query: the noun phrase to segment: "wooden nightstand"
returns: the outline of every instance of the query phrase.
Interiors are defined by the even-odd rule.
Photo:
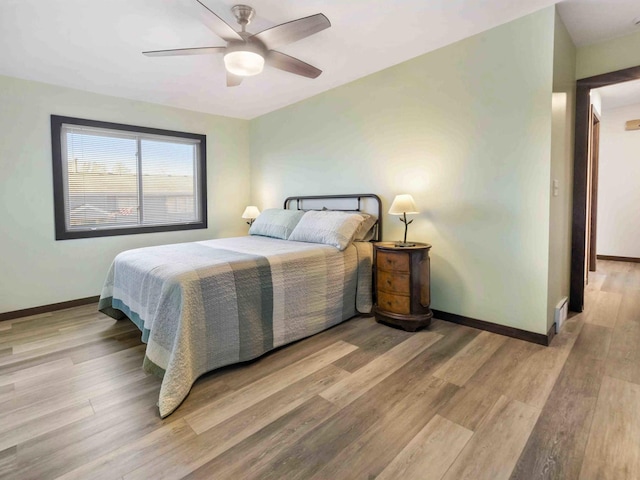
[[[430,324],[433,315],[429,307],[430,303],[430,265],[429,252],[431,245],[417,242],[414,247],[396,247],[394,242],[379,242],[374,245],[376,302],[374,309],[375,318],[379,322],[398,326],[409,331],[415,331]]]

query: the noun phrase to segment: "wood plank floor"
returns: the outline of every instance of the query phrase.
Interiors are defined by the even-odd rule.
[[[586,292],[586,312],[572,316],[549,348],[437,320],[426,331],[410,333],[376,324],[371,317],[357,317],[323,333],[273,352],[253,362],[224,368],[200,378],[181,407],[165,420],[159,418],[156,405],[161,381],[141,371],[144,349],[138,329],[128,320],[118,322],[96,312],[96,304],[0,323],[0,479],[370,479],[640,479],[640,264],[600,261]]]

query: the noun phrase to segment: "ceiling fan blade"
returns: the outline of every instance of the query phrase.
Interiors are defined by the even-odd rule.
[[[275,68],[309,78],[317,78],[322,72],[321,70],[294,57],[272,50],[268,52],[265,60],[267,64]]]
[[[145,55],[150,57],[169,56],[176,56],[195,55],[210,54],[223,53],[226,49],[226,47],[200,47],[196,48],[190,48],[176,49],[162,50],[141,52]]]
[[[252,36],[252,38],[257,39],[263,43],[269,49],[275,49],[307,37],[330,27],[331,23],[325,15],[321,14],[316,14],[279,25],[263,31]]]
[[[227,72],[227,87],[232,87],[240,85],[242,83],[243,77],[241,76],[235,75],[229,72]]]
[[[225,41],[243,41],[243,38],[228,24],[208,7],[202,2],[205,1],[196,0],[200,7],[197,11],[199,12],[201,20],[208,28]]]

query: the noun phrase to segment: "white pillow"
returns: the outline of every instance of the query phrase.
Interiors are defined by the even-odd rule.
[[[257,235],[284,239],[288,239],[295,227],[305,213],[304,211],[272,208],[264,210],[255,220],[249,230],[249,235]]]
[[[289,240],[313,243],[320,243],[334,246],[340,250],[344,250],[351,242],[358,229],[364,220],[364,217],[359,214],[336,211],[307,211],[300,220],[289,237]]]
[[[373,239],[373,235],[374,233],[373,228],[377,221],[377,217],[366,213],[360,212],[359,215],[363,216],[364,220],[361,224],[356,233],[353,240],[356,241],[369,241]]]

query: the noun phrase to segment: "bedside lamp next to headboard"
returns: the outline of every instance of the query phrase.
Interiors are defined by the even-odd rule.
[[[414,200],[410,194],[399,194],[401,195],[396,195],[388,213],[394,215],[401,215],[399,220],[405,224],[404,242],[396,242],[395,246],[400,247],[412,247],[416,245],[415,243],[407,243],[407,233],[408,225],[414,221],[412,220],[407,222],[406,214],[417,214],[419,213],[415,204]]]
[[[259,209],[255,206],[247,206],[245,210],[242,215],[242,219],[246,219],[250,220],[246,222],[250,227],[254,221],[260,214],[260,213]]]

